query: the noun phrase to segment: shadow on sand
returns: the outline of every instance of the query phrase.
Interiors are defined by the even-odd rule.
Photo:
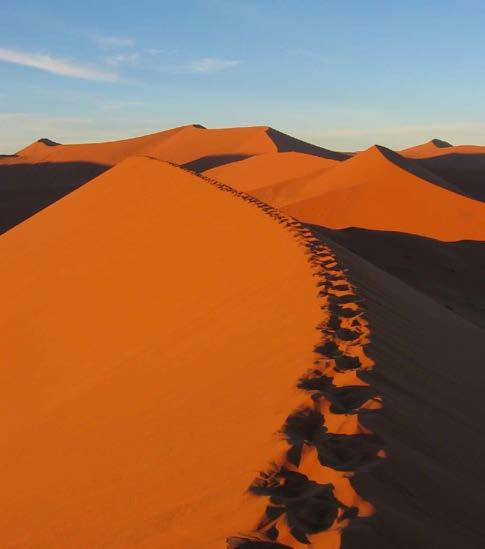
[[[250,157],[252,155],[232,154],[226,155],[212,155],[201,157],[186,163],[180,166],[191,171],[198,173],[230,163],[239,161]]]
[[[351,228],[335,230],[322,227],[312,226],[321,236],[330,238],[356,254],[428,296],[432,297],[448,309],[485,329],[485,241],[469,241],[447,242],[405,233]]]
[[[104,165],[82,162],[67,162],[65,163],[11,164],[0,165],[0,233],[3,233],[79,187],[93,178],[99,175],[110,167]]]

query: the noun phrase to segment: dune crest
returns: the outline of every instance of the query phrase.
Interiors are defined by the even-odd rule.
[[[374,146],[324,173],[306,184],[313,186],[314,197],[291,204],[283,208],[285,212],[308,223],[334,228],[357,227],[370,229],[405,232],[445,241],[485,239],[485,205],[446,188],[449,184],[419,164],[381,146]]]
[[[446,141],[439,139],[433,139],[425,143],[407,148],[399,151],[400,154],[407,157],[418,158],[438,154],[445,149],[454,148],[453,145]],[[448,151],[443,151],[445,153]]]
[[[370,364],[357,343],[369,337],[363,318],[333,256],[295,222],[251,197],[157,160],[137,156],[127,160],[7,233],[0,240],[3,285],[10,288],[2,314],[2,347],[5,360],[2,374],[2,437],[11,450],[1,456],[5,507],[0,518],[3,543],[9,546],[86,547],[99,545],[151,547],[223,547],[225,538],[243,528],[257,530],[266,508],[266,499],[245,493],[258,469],[263,470],[271,457],[289,453],[296,468],[295,437],[302,431],[287,414],[301,406],[302,396],[294,384],[314,361],[315,326],[322,321],[321,305],[316,295],[315,268],[327,272],[320,288],[332,313],[320,328],[323,334],[336,332],[334,344],[316,349],[321,357],[311,371],[310,401],[325,422],[319,429],[318,458],[306,440],[301,450],[301,474],[308,479],[315,469],[329,471],[311,483],[323,484],[322,495],[336,491],[327,513],[332,523],[284,532],[280,522],[291,524],[291,513],[278,521],[283,536],[318,534],[339,541],[341,528],[352,518],[373,512],[353,491],[347,477],[360,460],[343,464],[331,453],[333,444],[349,444],[347,437],[357,436],[358,449],[369,442],[357,423],[356,410],[374,406],[372,393],[363,399],[355,371]],[[273,436],[285,424],[287,441]]]
[[[224,162],[224,156],[243,158],[259,154],[275,152],[300,152],[325,158],[344,159],[348,157],[344,154],[332,151],[307,143],[266,126],[208,129],[198,124],[179,127],[144,136],[118,141],[95,143],[61,145],[51,146],[49,140],[39,140],[18,152],[17,156],[30,162],[91,162],[111,166],[132,155],[147,155],[181,165],[192,163],[191,169],[197,169],[196,161],[202,162],[204,170],[212,167],[203,163],[202,159],[212,158],[214,166]]]

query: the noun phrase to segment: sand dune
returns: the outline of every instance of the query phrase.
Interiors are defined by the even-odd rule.
[[[146,155],[179,164],[198,172],[257,155],[264,154],[287,153],[295,151],[306,156],[311,155],[310,160],[319,157],[324,162],[329,162],[333,159],[345,159],[346,155],[309,144],[265,126],[219,129],[207,129],[198,125],[189,125],[135,138],[110,142],[67,145],[61,145],[45,138],[37,141],[13,155],[0,158],[0,232],[7,230],[73,190],[111,166],[132,155]]]
[[[433,139],[428,142],[404,149],[399,151],[401,155],[412,158],[418,158],[436,155],[442,153],[447,154],[446,149],[453,148],[453,145],[445,141],[438,139]]]
[[[445,147],[434,146],[432,142],[401,151],[402,155],[415,159],[425,168],[456,186],[462,192],[471,197],[481,201],[485,201],[485,147],[481,146],[467,145],[453,146],[449,144]]]
[[[399,151],[399,153],[403,156],[411,158],[425,158],[435,156],[443,156],[456,153],[463,154],[485,154],[485,147],[476,145],[453,145],[445,141],[435,139],[423,144],[422,144]]]
[[[349,250],[428,296],[430,296],[447,309],[451,310],[485,330],[485,288],[483,272],[485,274],[485,242],[469,241],[447,242],[397,232],[375,231],[363,229],[349,228],[341,230],[319,229],[324,235]]]
[[[1,283],[8,291],[2,303],[1,434],[5,451],[1,453],[2,489],[0,524],[3,547],[224,547],[227,537],[231,547],[253,546],[248,539],[265,539],[298,548],[309,535],[314,547],[339,547],[340,532],[353,516],[368,517],[373,509],[350,487],[349,476],[384,458],[379,441],[358,423],[357,411],[381,406],[375,394],[356,375],[356,369],[371,370],[373,363],[364,353],[370,332],[353,290],[330,250],[298,225],[267,206],[159,160],[134,156],[0,237]],[[286,502],[276,518],[270,512],[274,486],[256,472],[268,470],[270,462],[281,464],[271,473],[286,486]],[[311,419],[315,431],[310,441],[305,418]]]
[[[447,189],[448,183],[419,165],[383,147],[375,146],[324,173],[311,182],[314,195],[319,188],[320,195],[288,205],[283,210],[303,221],[332,228],[356,227],[381,230],[404,232],[445,241],[485,239],[485,205]]]
[[[296,152],[288,152],[284,153],[268,153],[218,167],[205,171],[205,175],[229,185],[239,190],[247,192],[257,196],[261,190],[274,185],[299,186],[298,182],[306,177],[320,174],[338,164],[337,160]]]
[[[375,505],[377,513],[365,521],[354,521],[344,532],[342,549],[430,548],[453,549],[459,547],[482,549],[485,536],[485,526],[482,519],[482,494],[477,489],[485,475],[485,447],[483,435],[484,400],[481,396],[485,358],[484,331],[472,324],[336,243],[326,233],[323,238],[349,270],[349,274],[366,306],[370,329],[369,355],[377,362],[371,384],[384,398],[384,410],[378,415],[362,415],[362,421],[385,441],[388,457],[381,467],[366,475],[358,474],[354,482],[359,492]]]
[[[211,130],[195,125],[112,143],[61,145],[44,138],[13,155],[0,158],[0,227],[5,229],[46,208],[0,237],[2,300],[1,330],[2,490],[0,521],[2,547],[52,547],[296,549],[482,548],[484,536],[479,489],[485,461],[481,422],[485,411],[480,391],[483,365],[485,204],[468,197],[482,198],[485,148],[432,141],[397,153],[378,145],[352,156],[317,147],[264,126]]]
[[[208,163],[211,159],[214,166],[225,163],[226,157],[231,161],[263,153],[295,151],[328,158],[345,159],[346,155],[309,144],[265,126],[213,129],[208,129],[198,125],[188,125],[140,137],[119,141],[70,145],[58,145],[46,139],[38,141],[18,152],[16,157],[31,162],[89,162],[112,166],[130,155],[147,155],[181,165],[189,164],[192,169],[197,168],[196,162],[203,164],[203,169],[209,169]]]

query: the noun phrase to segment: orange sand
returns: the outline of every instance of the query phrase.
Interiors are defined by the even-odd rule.
[[[2,547],[128,547],[198,548],[223,547],[226,536],[254,527],[266,503],[244,493],[256,474],[282,446],[275,434],[302,396],[295,388],[296,379],[311,365],[317,325],[321,317],[314,277],[304,251],[292,234],[252,205],[218,190],[189,173],[158,161],[137,157],[124,162],[2,236],[0,246],[2,288],[7,289],[2,302],[1,436],[2,503],[0,523]]]
[[[406,170],[406,159],[382,147],[372,148],[346,161],[308,182],[307,187],[312,185],[314,195],[319,188],[319,196],[293,203],[282,210],[303,221],[333,228],[340,228],[352,226],[370,229],[405,232],[446,241],[452,241],[466,239],[485,240],[485,204],[468,198],[442,187],[447,183],[437,179],[437,185],[423,178],[433,175],[423,168],[417,168],[413,163]],[[417,169],[421,169],[423,177],[415,175]]]
[[[265,126],[213,129],[207,129],[198,125],[188,125],[136,138],[110,142],[51,146],[41,141],[34,143],[18,152],[17,157],[5,158],[0,161],[4,163],[21,162],[88,162],[108,165],[112,166],[131,155],[147,155],[179,164],[185,164],[206,157],[216,157],[220,163],[226,156],[233,160],[264,153],[273,153],[279,151],[293,151],[306,152],[327,158],[346,156],[304,142]]]
[[[440,156],[452,154],[485,154],[485,146],[467,145],[462,145],[454,146],[439,140],[433,140],[426,143],[405,149],[399,152],[401,155],[411,158],[427,158],[436,156]]]
[[[259,197],[261,190],[274,185],[280,185],[291,186],[293,181],[297,182],[302,178],[319,174],[338,164],[337,160],[330,159],[297,152],[287,152],[285,153],[269,153],[216,167],[204,172],[207,176],[222,182],[244,192],[248,192]]]

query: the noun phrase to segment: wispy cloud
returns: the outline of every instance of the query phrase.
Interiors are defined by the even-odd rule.
[[[96,44],[101,48],[107,49],[126,48],[132,47],[136,44],[136,39],[132,37],[111,36],[107,35],[94,35],[93,39]]]
[[[105,57],[105,60],[108,65],[114,66],[118,66],[124,64],[134,64],[138,60],[140,56],[138,53],[134,52],[135,53],[113,55]]]
[[[160,54],[172,55],[178,52],[178,50],[177,49],[169,48],[146,48],[142,50],[143,52],[149,55],[162,55]]]
[[[56,74],[71,77],[89,80],[110,82],[118,79],[117,73],[101,70],[93,66],[80,63],[76,61],[54,57],[44,53],[24,52],[10,49],[0,48],[0,61],[34,68]]]
[[[178,67],[177,72],[188,74],[206,74],[218,72],[234,67],[242,63],[240,60],[229,60],[214,58],[204,58],[192,61]]]

